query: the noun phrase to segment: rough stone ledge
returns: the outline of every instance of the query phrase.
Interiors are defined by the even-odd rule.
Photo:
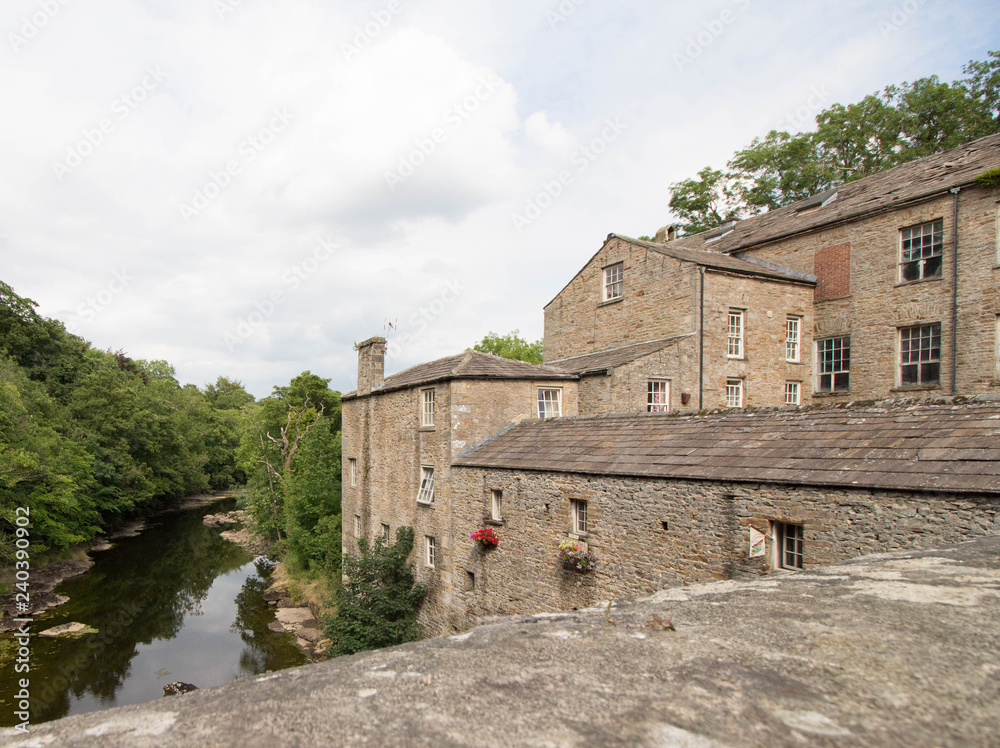
[[[468,632],[252,678],[166,700],[82,715],[32,727],[28,737],[6,729],[0,735],[0,746],[297,746],[332,745],[411,746],[871,746],[958,746],[995,744],[1000,702],[1000,535],[982,539],[931,550],[882,554],[805,572],[777,574],[757,581],[727,581],[669,589],[645,599],[571,613],[494,620]]]

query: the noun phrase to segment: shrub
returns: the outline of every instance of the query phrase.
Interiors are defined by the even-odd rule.
[[[421,633],[417,618],[417,610],[425,595],[425,588],[416,581],[406,561],[413,547],[414,536],[412,528],[402,527],[397,530],[397,541],[387,547],[380,536],[371,545],[364,539],[359,540],[360,556],[344,555],[343,566],[348,580],[335,594],[337,615],[326,619],[326,632],[332,643],[329,651],[332,657],[395,645],[418,639]]]

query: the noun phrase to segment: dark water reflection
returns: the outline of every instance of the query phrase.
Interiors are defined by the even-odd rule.
[[[95,566],[85,575],[62,583],[55,591],[70,598],[70,602],[35,620],[34,632],[72,621],[88,624],[99,632],[77,639],[32,638],[32,724],[69,715],[161,698],[163,685],[180,680],[203,688],[222,684],[236,677],[303,664],[305,658],[294,645],[292,635],[276,635],[266,628],[274,618],[262,595],[267,586],[265,565],[255,566],[250,554],[202,523],[202,515],[226,508],[218,504],[159,516],[137,537],[120,539],[114,548],[94,554]],[[16,691],[12,664],[6,663],[0,676],[0,724],[13,725],[9,700]]]

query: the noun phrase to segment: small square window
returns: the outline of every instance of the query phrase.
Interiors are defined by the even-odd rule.
[[[941,276],[943,264],[943,220],[938,220],[900,229],[900,281],[903,282]]]
[[[538,391],[538,418],[543,419],[557,417],[561,417],[561,389],[554,389],[540,388]]]
[[[434,468],[425,466],[421,468],[421,480],[417,500],[419,503],[430,504],[434,502]]]
[[[584,500],[571,499],[572,533],[579,535],[585,535],[588,531],[587,508],[587,502]]]
[[[436,538],[432,536],[425,536],[426,546],[426,562],[428,567],[434,568],[436,563]]]
[[[744,310],[730,309],[728,315],[727,357],[741,359],[744,357]]]
[[[900,385],[936,385],[940,382],[941,323],[931,324],[900,329]]]
[[[360,514],[355,514],[354,519],[354,532],[355,536],[360,538],[362,535],[362,522]]]
[[[743,407],[743,379],[728,379],[726,386],[726,406],[730,408],[739,408]]]
[[[804,556],[804,527],[800,525],[775,522],[773,526],[776,545],[776,553],[775,564],[776,568],[799,569],[804,568],[803,562]]]
[[[799,382],[785,382],[784,401],[786,405],[801,405],[801,386]]]
[[[350,486],[354,487],[357,486],[357,462],[355,458],[349,458],[349,476]]]
[[[421,427],[434,427],[435,423],[435,389],[425,389],[421,391]]]
[[[851,341],[849,336],[845,336],[816,341],[817,353],[818,375],[816,388],[818,392],[833,392],[850,390],[850,373]]]
[[[670,397],[669,381],[665,380],[649,380],[647,384],[647,412],[668,412]]]
[[[495,521],[502,521],[503,517],[503,495],[501,490],[497,489],[491,489],[491,519]]]
[[[785,347],[785,355],[786,361],[796,363],[800,362],[801,320],[797,317],[787,317],[786,322]]]
[[[391,532],[389,524],[381,523],[381,535],[384,543],[387,547],[391,542]]]
[[[603,275],[604,280],[603,289],[603,301],[609,301],[622,298],[623,294],[623,263],[618,263],[604,268]]]

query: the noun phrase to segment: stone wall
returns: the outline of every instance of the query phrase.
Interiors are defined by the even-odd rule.
[[[577,416],[577,381],[482,380],[460,379],[442,383],[348,399],[343,402],[342,546],[344,554],[357,554],[356,515],[361,517],[362,536],[372,540],[381,534],[383,524],[389,526],[392,541],[401,526],[414,527],[415,546],[411,558],[418,580],[427,586],[429,597],[438,603],[428,611],[427,624],[441,630],[451,619],[443,614],[451,609],[454,565],[453,556],[451,462],[458,453],[500,431],[514,421],[537,416],[537,388],[544,387],[562,388],[563,416]],[[434,502],[430,506],[416,502],[423,466],[435,467]],[[435,389],[435,426],[421,427],[421,394],[424,389]],[[435,538],[437,559],[433,569],[427,564],[427,537]],[[357,459],[358,486],[350,485],[350,458]]]
[[[821,276],[820,289],[849,290],[848,295],[820,294],[816,296],[814,338],[851,335],[850,392],[816,395],[845,401],[885,397],[892,394],[937,396],[951,393],[952,309],[954,245],[953,196],[946,193],[917,205],[768,244],[741,254]],[[998,315],[1000,311],[1000,279],[997,219],[999,194],[996,190],[969,186],[959,194],[958,394],[971,395],[998,391]],[[899,383],[899,327],[930,323],[941,323],[941,373],[939,385],[929,387],[902,387]],[[944,260],[941,277],[903,283],[899,282],[900,229],[936,219],[944,220]],[[850,275],[846,283],[836,275],[836,264],[830,253],[849,255]]]
[[[592,605],[613,598],[649,593],[662,588],[717,579],[754,576],[771,570],[770,558],[749,559],[750,525],[768,532],[771,520],[804,526],[804,564],[807,568],[875,552],[924,547],[1000,532],[1000,497],[846,489],[608,477],[455,467],[452,476],[450,576],[455,584],[447,595],[430,595],[421,614],[429,634],[465,628],[482,616],[564,610]],[[563,569],[557,558],[558,544],[571,536],[570,498],[587,500],[589,532],[582,540],[598,560],[597,570],[584,574]],[[468,534],[489,524],[490,489],[503,490],[504,520],[494,527],[501,539],[499,547],[482,551]]]
[[[744,381],[743,407],[784,406],[784,384],[789,381],[800,383],[802,402],[806,403],[812,392],[812,286],[765,280],[709,271],[705,273],[704,331],[704,408],[726,407],[726,383],[733,377]],[[728,316],[731,309],[743,310],[745,350],[742,359],[728,358]],[[800,355],[798,363],[788,363],[785,353],[786,320],[791,316],[800,319]],[[698,405],[696,388],[694,406]]]
[[[693,331],[696,327],[697,269],[690,263],[683,263],[653,250],[635,246],[614,237],[587,264],[545,309],[544,357],[546,361],[609,349],[632,343],[664,338]],[[624,262],[623,297],[615,301],[603,302],[603,268],[618,262]]]

